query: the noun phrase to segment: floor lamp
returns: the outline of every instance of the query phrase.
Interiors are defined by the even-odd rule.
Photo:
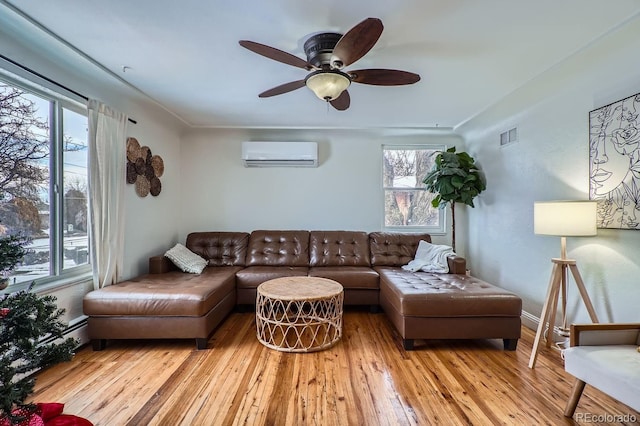
[[[534,202],[534,234],[561,236],[561,257],[552,259],[552,272],[540,320],[535,338],[529,363],[529,368],[534,368],[541,339],[548,323],[548,333],[545,346],[549,347],[552,339],[558,302],[561,299],[563,333],[568,333],[566,313],[566,306],[568,270],[572,273],[575,283],[591,319],[595,323],[599,322],[574,259],[568,259],[566,253],[566,236],[591,236],[596,235],[596,201],[555,201],[551,202]]]

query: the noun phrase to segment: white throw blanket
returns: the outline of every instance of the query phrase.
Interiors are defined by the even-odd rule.
[[[435,245],[422,240],[419,243],[414,260],[410,261],[407,265],[402,266],[403,269],[414,272],[419,270],[427,272],[444,273],[449,273],[447,257],[455,255],[452,247],[444,245]]]

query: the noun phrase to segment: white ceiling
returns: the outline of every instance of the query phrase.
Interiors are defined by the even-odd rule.
[[[470,118],[554,65],[640,14],[640,0],[408,0],[372,2],[368,0],[179,0],[9,0],[9,4],[161,105],[188,125],[206,127],[359,128],[392,127],[454,127]],[[380,17],[385,27],[380,40],[368,54],[346,69],[381,68],[401,69],[420,74],[422,81],[410,86],[385,87],[355,84],[350,87],[351,107],[343,113],[330,108],[305,88],[271,98],[259,99],[258,94],[280,84],[305,78],[305,70],[262,57],[239,46],[238,40],[246,39],[266,44],[306,59],[302,46],[308,35],[324,31],[345,32],[367,17]]]

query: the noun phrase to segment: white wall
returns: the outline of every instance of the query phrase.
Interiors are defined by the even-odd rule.
[[[334,130],[210,129],[189,131],[182,139],[182,239],[191,231],[222,230],[250,231],[256,229],[308,229],[376,231],[382,229],[382,144],[437,144],[460,145],[462,139],[448,130]],[[319,147],[320,166],[316,168],[244,168],[241,159],[241,142],[247,140],[316,141]],[[433,239],[446,241],[446,235]]]
[[[559,256],[560,246],[559,237],[533,235],[533,202],[541,200],[588,199],[589,180],[588,111],[640,92],[640,20],[636,19],[625,26],[551,69],[457,129],[464,136],[469,153],[476,156],[487,176],[488,190],[481,198],[476,209],[468,211],[468,237],[466,250],[474,275],[516,292],[524,299],[524,310],[539,318],[551,270],[550,258]],[[569,257],[575,258],[601,322],[620,321],[639,321],[638,304],[640,297],[640,231],[599,230],[597,237],[581,238],[568,238]],[[589,322],[589,317],[577,294],[576,288],[572,283],[569,287],[569,321]],[[499,133],[518,126],[519,143],[499,149]]]
[[[158,197],[139,198],[135,193],[133,185],[127,185],[125,196],[125,224],[126,228],[123,279],[147,272],[147,259],[149,255],[161,253],[177,238],[179,226],[180,174],[180,135],[183,125],[180,121],[155,105],[139,93],[126,86],[101,70],[67,52],[52,40],[45,40],[52,50],[35,48],[46,36],[32,28],[26,23],[5,14],[6,10],[0,6],[0,52],[11,59],[60,83],[85,96],[97,99],[125,113],[136,120],[138,124],[129,124],[127,136],[136,137],[141,144],[149,146],[153,153],[159,155],[164,159],[165,171],[161,179],[163,189]],[[82,297],[93,288],[90,279],[53,288],[43,289],[39,292],[55,296],[59,307],[66,310],[63,320],[72,326],[83,319]],[[86,340],[85,331],[83,327],[72,332],[74,336]],[[25,72],[16,68],[11,70],[26,76]],[[58,56],[51,57],[53,49]]]
[[[124,267],[121,279],[126,279],[148,272],[148,257],[164,253],[178,237],[179,233],[180,214],[181,170],[179,133],[174,129],[157,122],[145,122],[145,118],[140,118],[137,125],[129,126],[129,136],[135,137],[141,145],[149,146],[153,154],[162,157],[164,164],[164,173],[160,178],[162,189],[159,195],[154,197],[150,194],[143,198],[136,194],[134,185],[126,185],[125,192],[125,236]]]

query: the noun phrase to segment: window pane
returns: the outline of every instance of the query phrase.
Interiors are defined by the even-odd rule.
[[[27,239],[25,246],[27,252],[19,265],[0,264],[0,273],[10,279],[9,285],[22,284],[18,289],[35,280],[39,282],[53,281],[63,271],[67,273],[83,273],[88,271],[87,204],[87,118],[82,114],[83,106],[67,98],[59,97],[42,87],[25,83],[22,79],[2,78],[0,82],[0,238],[9,235],[18,235]]]
[[[433,166],[435,160],[434,149],[384,149],[384,187],[403,187],[424,188],[422,181]]]
[[[439,227],[440,215],[438,209],[434,209],[430,204],[434,195],[423,190],[385,190],[385,227],[415,227],[420,226],[435,227]]]
[[[26,246],[29,250],[22,263],[12,271],[4,271],[5,275],[9,275],[13,284],[49,275],[50,271],[49,192],[49,176],[50,152],[49,129],[50,102],[37,96],[0,82],[0,236],[20,234],[27,237],[32,241]]]
[[[421,227],[428,228],[432,231],[444,231],[442,222],[443,218],[442,210],[431,207],[431,201],[435,194],[428,193],[423,182],[424,178],[432,168],[435,160],[435,152],[443,150],[443,146],[409,148],[403,147],[388,147],[383,148],[383,183],[385,199],[384,226],[396,228],[417,228]]]
[[[88,217],[88,206],[87,187],[88,183],[87,166],[87,117],[67,109],[63,109],[63,172],[64,192],[63,215],[63,268],[65,269],[88,263],[88,235],[87,231]]]

